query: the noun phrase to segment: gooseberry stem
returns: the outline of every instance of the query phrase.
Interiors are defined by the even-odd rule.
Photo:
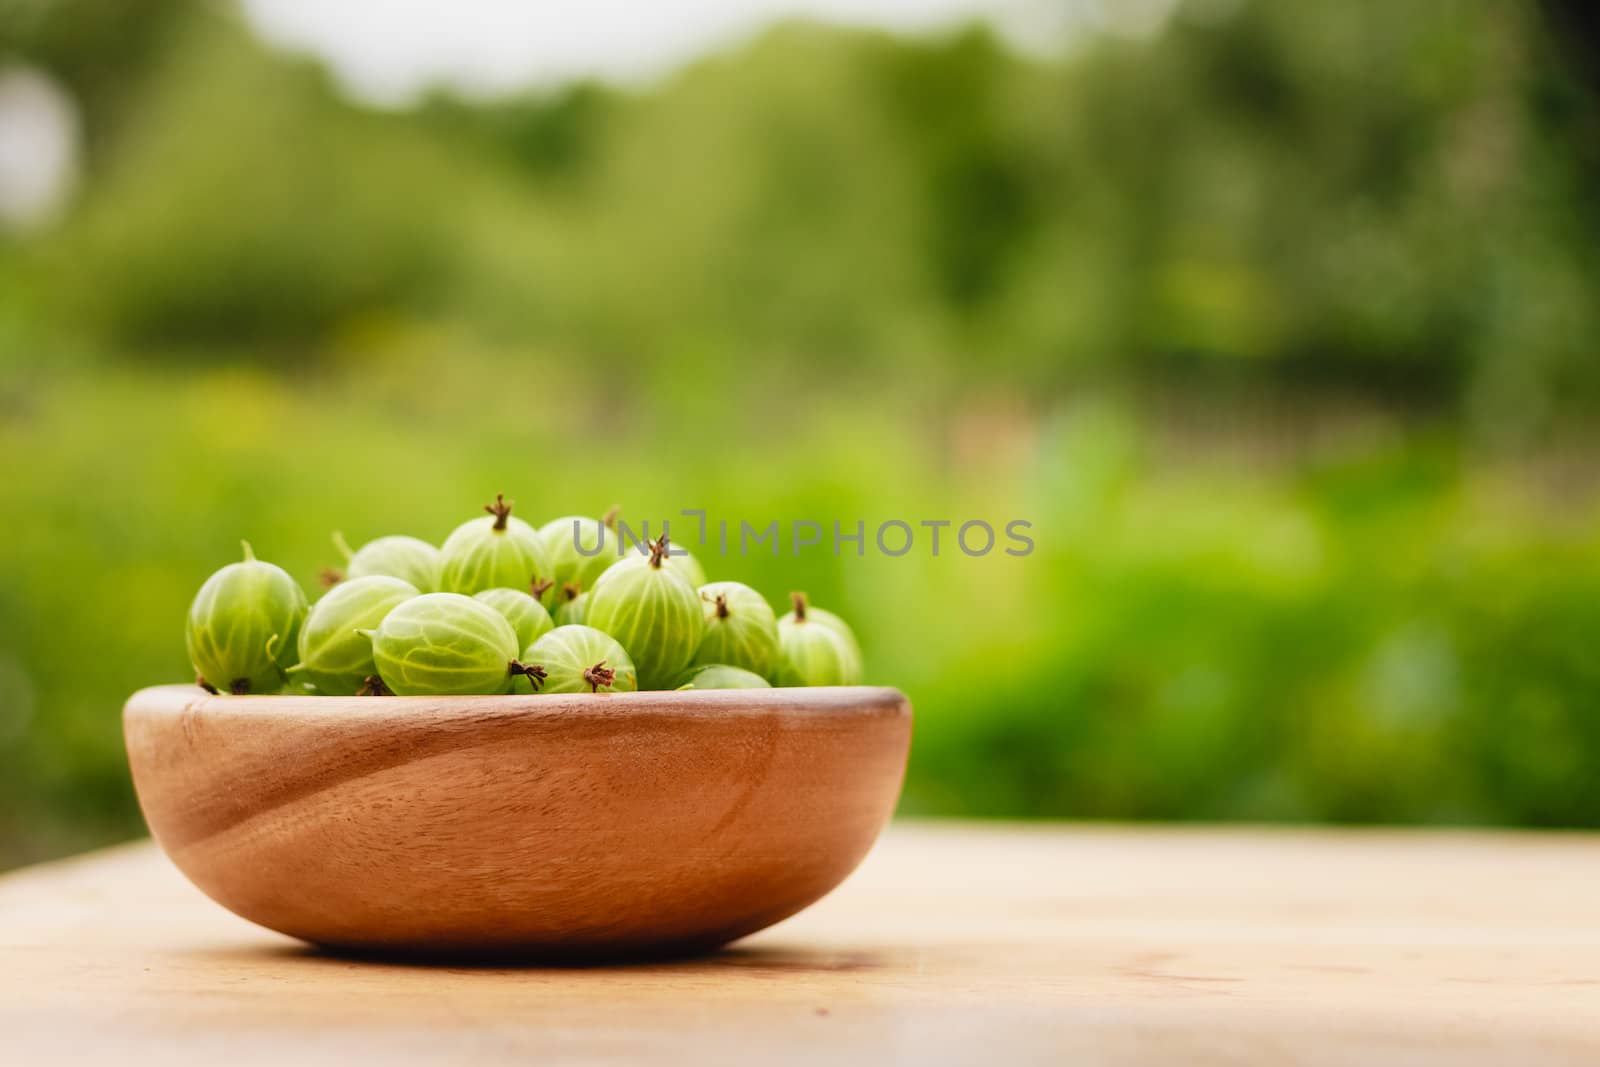
[[[617,520],[620,514],[620,505],[614,505],[603,514],[600,520],[601,524],[605,527],[615,531]]]
[[[569,602],[576,599],[581,593],[581,586],[575,582],[568,582],[563,584],[562,589],[562,594],[565,600]]]
[[[532,581],[531,586],[531,595],[536,599],[541,599],[544,593],[554,586],[555,582],[551,579],[539,578],[535,577]]]
[[[507,521],[511,513],[514,502],[506,502],[502,494],[497,493],[495,503],[485,506],[484,510],[495,517],[495,522],[491,528],[496,531],[503,531],[507,529]]]
[[[250,691],[250,686],[249,679],[245,678],[239,678],[234,680],[230,684],[230,692],[234,695],[247,695]]]
[[[329,567],[322,567],[319,573],[319,582],[324,589],[332,588],[344,579],[344,574],[337,569]]]
[[[206,692],[212,695],[219,695],[219,690],[208,682],[202,676],[196,675],[196,684]]]
[[[801,592],[792,592],[790,595],[793,607],[796,622],[804,622],[806,619],[807,595]]]
[[[547,677],[547,673],[543,667],[538,665],[525,665],[516,660],[511,660],[508,666],[508,673],[512,676],[522,675],[528,678],[535,692],[540,690]]]
[[[653,569],[659,569],[668,553],[669,545],[669,537],[664,533],[660,538],[650,543],[651,554],[649,564]]]
[[[365,678],[362,686],[355,695],[362,696],[393,696],[392,692],[379,676],[374,674]]]
[[[726,595],[718,593],[714,599],[716,614],[719,619],[725,619],[729,616],[729,612]]]
[[[585,669],[582,674],[583,681],[591,685],[591,692],[597,692],[600,686],[611,686],[615,679],[615,670],[606,667],[604,659],[593,666]]]
[[[336,548],[342,555],[347,562],[353,558],[354,553],[341,531],[334,531],[332,534],[332,540]]]

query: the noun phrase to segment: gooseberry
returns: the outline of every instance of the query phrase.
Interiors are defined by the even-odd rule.
[[[743,583],[723,581],[701,585],[698,591],[705,619],[705,633],[693,660],[694,664],[723,664],[744,669],[764,676],[772,670],[778,653],[778,636],[774,612],[761,594]]]
[[[390,611],[399,604],[419,595],[417,588],[401,579],[383,575],[368,575],[339,582],[313,605],[298,639],[299,663],[291,670],[298,681],[311,683],[318,691],[331,695],[356,695],[366,680],[376,673],[371,640],[359,631],[378,627]]]
[[[794,610],[803,616],[808,621],[833,629],[842,639],[858,663],[865,663],[860,646],[852,629],[841,617],[827,610],[810,605],[804,593],[791,593],[791,601],[795,606]]]
[[[691,668],[680,680],[679,689],[692,689],[697,690],[720,689],[771,688],[770,684],[764,677],[745,669],[724,664],[708,664]]]
[[[629,692],[638,689],[635,664],[621,644],[612,636],[586,625],[562,625],[543,635],[524,652],[522,660],[543,670],[544,679],[543,693],[603,692]]]
[[[370,637],[379,679],[391,692],[401,695],[500,694],[509,692],[517,675],[527,676],[537,689],[542,673],[537,667],[525,667],[519,660],[515,628],[499,611],[471,597],[454,593],[432,593],[409,599],[391,610],[375,629],[360,631]]]
[[[344,577],[351,579],[377,575],[397,578],[408,583],[421,593],[439,591],[442,568],[440,550],[427,542],[414,537],[403,535],[383,536],[368,542],[353,553],[340,533],[335,532],[333,539],[336,546],[346,558]]]
[[[511,516],[512,504],[498,494],[495,503],[484,506],[489,515],[462,524],[451,533],[441,548],[440,590],[469,594],[496,587],[528,589],[536,579],[549,577],[549,567],[537,531],[525,522]]]
[[[670,568],[677,568],[679,572],[692,587],[697,589],[706,584],[708,580],[705,570],[696,558],[686,550],[675,551],[668,559],[666,565]]]
[[[488,605],[506,617],[516,632],[518,645],[524,649],[539,637],[553,628],[554,623],[543,605],[533,596],[516,589],[494,588],[477,593],[473,598]]]
[[[544,596],[545,606],[553,612],[559,605],[565,588],[570,585],[581,591],[590,587],[600,574],[618,559],[616,525],[617,508],[613,508],[600,519],[568,516],[552,520],[539,528],[538,533],[549,568],[548,576],[553,583]]]
[[[820,621],[818,609],[811,609],[804,594],[792,594],[794,609],[778,621],[779,653],[777,684],[781,686],[833,686],[858,684],[862,674],[862,659],[847,626],[834,615],[832,623]]]
[[[651,543],[649,557],[632,555],[612,565],[597,580],[587,596],[586,623],[613,636],[628,650],[638,671],[640,687],[648,689],[666,688],[688,666],[701,642],[705,624],[697,591],[677,571],[664,566],[670,541],[665,535]]]
[[[277,566],[256,559],[248,541],[243,543],[244,560],[221,568],[207,579],[192,602],[186,621],[186,647],[202,687],[238,694],[278,692],[286,681],[285,669],[295,661],[298,634],[309,607],[304,593],[290,575]]]
[[[663,566],[667,569],[677,573],[694,588],[698,589],[709,580],[703,567],[692,553],[673,542],[670,552],[666,556]],[[642,558],[648,558],[651,542],[641,543],[635,539],[631,547],[631,553]],[[616,557],[608,557],[608,563],[616,563]],[[670,532],[662,535],[670,541]],[[623,552],[621,557],[626,558],[629,552]]]
[[[584,624],[589,593],[581,592],[575,584],[570,583],[563,587],[553,617],[557,626],[563,625]]]

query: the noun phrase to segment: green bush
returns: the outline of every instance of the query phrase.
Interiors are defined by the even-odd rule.
[[[188,600],[209,571],[234,558],[242,535],[313,588],[318,567],[337,560],[328,532],[339,527],[355,540],[400,530],[438,539],[493,491],[506,490],[532,518],[623,504],[625,516],[656,521],[693,506],[736,523],[920,520],[1031,520],[1034,554],[969,558],[951,546],[885,559],[869,541],[864,559],[823,549],[723,559],[679,526],[713,574],[750,582],[777,602],[797,586],[858,624],[873,681],[903,686],[919,715],[905,810],[992,815],[1302,819],[1600,825],[1600,673],[1588,639],[1600,624],[1600,556],[1591,513],[1556,513],[1518,471],[1485,472],[1427,435],[1331,449],[1250,472],[1203,440],[1184,441],[1186,460],[1161,459],[1163,434],[1121,404],[1082,405],[1045,420],[1016,413],[1006,434],[979,432],[951,458],[925,446],[914,405],[835,393],[810,397],[808,421],[754,403],[719,405],[713,419],[614,427],[577,442],[518,398],[539,395],[540,370],[508,371],[502,354],[457,349],[446,381],[429,357],[394,358],[407,344],[389,337],[378,374],[355,352],[313,391],[267,370],[83,371],[37,376],[10,397],[0,431],[4,454],[30,457],[0,484],[0,510],[15,519],[0,544],[0,803],[0,848],[11,860],[126,835],[138,827],[121,752],[117,708],[135,687],[186,678],[180,625]]]

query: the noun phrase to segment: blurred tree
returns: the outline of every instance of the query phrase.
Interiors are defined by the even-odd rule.
[[[322,68],[266,53],[233,18],[195,17],[172,35],[160,68],[146,78],[140,104],[85,191],[80,209],[39,257],[59,314],[74,322],[97,326],[125,346],[202,358],[237,352],[272,359],[310,360],[342,322],[396,303],[421,301],[451,270],[447,241],[453,170],[437,148],[418,135],[413,123],[354,108],[340,98]]]
[[[17,58],[50,73],[73,95],[81,109],[92,164],[101,146],[129,118],[144,82],[158,69],[177,34],[196,21],[216,17],[217,7],[202,0],[0,0],[0,61]]]
[[[1037,221],[1041,197],[1033,142],[1007,122],[1017,63],[991,31],[976,25],[946,39],[927,42],[883,42],[869,61],[876,69],[882,103],[894,122],[890,132],[904,148],[909,166],[923,187],[922,250],[938,292],[960,313],[991,301],[1004,288]]]
[[[1572,58],[1579,76],[1588,80],[1593,87],[1600,91],[1600,9],[1586,0],[1540,0],[1540,5],[1551,24],[1552,36],[1558,46]]]
[[[1089,39],[1063,60],[1024,60],[980,26],[923,41],[789,24],[638,94],[585,85],[484,103],[435,92],[413,113],[378,113],[348,103],[314,65],[265,52],[224,9],[169,0],[137,20],[126,5],[13,3],[14,36],[85,98],[98,126],[123,143],[101,159],[39,291],[69,321],[103,329],[115,344],[158,348],[223,342],[231,353],[290,346],[310,360],[347,321],[370,315],[437,315],[666,369],[669,360],[726,373],[755,351],[873,378],[917,364],[925,389],[942,393],[998,366],[1007,385],[1055,396],[1087,381],[1117,379],[1228,389],[1241,381],[1309,395],[1335,389],[1393,405],[1461,413],[1488,434],[1525,435],[1596,399],[1600,381],[1587,341],[1600,327],[1589,281],[1600,267],[1600,210],[1592,196],[1595,109],[1575,78],[1551,62],[1546,25],[1529,5],[1333,3],[1183,6],[1152,40]],[[1552,3],[1582,45],[1582,11]]]
[[[459,137],[466,132],[494,153],[503,155],[538,179],[558,177],[575,180],[592,161],[603,140],[610,111],[619,104],[614,91],[598,83],[582,82],[549,94],[528,94],[485,102],[467,100],[448,90],[439,89],[425,94],[418,108],[419,118],[442,137]]]

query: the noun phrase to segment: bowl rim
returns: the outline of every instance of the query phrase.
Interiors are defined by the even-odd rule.
[[[647,716],[752,716],[789,715],[847,717],[865,714],[911,715],[911,702],[898,688],[883,686],[777,687],[768,689],[658,690],[615,693],[531,693],[431,696],[339,696],[304,694],[210,694],[191,683],[145,687],[128,696],[123,715],[197,715],[246,718],[294,713],[309,717],[318,713],[328,718],[397,719],[414,723],[425,717],[434,720],[454,714],[480,719],[486,716],[542,718],[581,715],[587,720]]]

